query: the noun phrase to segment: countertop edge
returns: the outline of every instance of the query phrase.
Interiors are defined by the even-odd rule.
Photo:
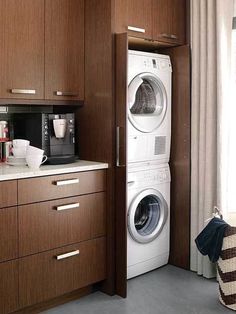
[[[14,180],[18,180],[30,178],[41,177],[53,175],[57,175],[71,173],[89,171],[106,169],[108,168],[108,164],[99,162],[81,160],[81,161],[76,162],[76,166],[75,164],[68,166],[64,168],[59,168],[63,165],[53,166],[41,166],[44,167],[50,167],[50,169],[40,168],[38,171],[30,170],[27,166],[23,167],[5,166],[4,165],[0,166],[0,177],[0,182]],[[10,172],[8,174],[7,172],[10,168]],[[1,173],[3,170],[7,173]],[[14,170],[15,168],[16,172],[14,174]],[[1,172],[1,168],[2,166],[2,170]]]

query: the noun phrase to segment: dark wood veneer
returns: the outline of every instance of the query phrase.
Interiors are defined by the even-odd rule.
[[[44,251],[55,248],[102,236],[106,235],[105,223],[106,219],[105,210],[105,193],[96,193],[77,197],[62,199],[54,201],[37,203],[23,206],[19,206],[19,255],[23,256]],[[79,208],[69,209],[61,211],[55,210],[56,206],[71,204],[80,203]]]
[[[18,181],[18,205],[49,200],[79,195],[103,191],[106,189],[106,172],[103,170],[99,170],[95,171],[91,171],[83,172],[52,176],[27,179],[23,179]],[[68,185],[58,186],[54,183],[58,181],[68,180],[71,179],[79,179],[79,183],[72,184]]]
[[[15,207],[12,207],[8,208],[0,209],[0,262],[16,258],[18,257],[18,229],[17,212],[17,208]]]
[[[14,206],[17,204],[17,182],[16,180],[14,181],[6,181],[0,182],[0,208]]]
[[[23,258],[19,260],[19,300],[21,308],[25,307],[44,301],[48,300],[88,285],[106,279],[106,238],[100,238],[89,241],[80,243],[38,254]],[[68,253],[75,250],[79,250],[80,251],[79,255],[60,260],[55,259],[57,255]]]

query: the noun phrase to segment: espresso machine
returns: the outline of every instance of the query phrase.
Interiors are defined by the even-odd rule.
[[[14,138],[26,139],[29,140],[31,145],[43,149],[48,158],[47,163],[52,164],[65,164],[75,162],[75,121],[73,113],[59,114],[37,113],[28,113],[24,114],[18,113],[13,116],[13,120]]]

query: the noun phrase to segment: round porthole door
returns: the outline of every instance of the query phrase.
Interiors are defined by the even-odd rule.
[[[128,213],[128,229],[131,236],[134,240],[140,243],[149,243],[156,239],[161,232],[166,222],[168,215],[168,207],[166,202],[164,198],[160,192],[154,189],[147,189],[138,194],[131,204]]]
[[[166,114],[167,106],[167,97],[165,88],[162,82],[158,77],[151,73],[141,73],[134,78],[130,83],[128,89],[128,116],[129,120],[135,128],[142,132],[147,133],[152,132],[160,126],[163,121]]]

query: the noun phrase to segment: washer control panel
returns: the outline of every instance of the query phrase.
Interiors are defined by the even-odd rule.
[[[166,167],[158,168],[149,170],[145,170],[141,171],[133,172],[128,173],[128,187],[147,186],[155,185],[157,184],[170,182],[170,180],[171,180],[169,167],[168,166]]]

